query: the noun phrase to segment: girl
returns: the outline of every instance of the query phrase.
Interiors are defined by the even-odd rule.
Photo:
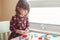
[[[16,37],[21,36],[26,33],[27,33],[28,29],[26,32],[26,28],[27,30],[29,26],[28,16],[29,10],[30,10],[29,5],[26,0],[19,0],[16,6],[16,15],[12,17],[11,21],[10,22],[10,26],[11,34],[8,40],[12,40],[11,39]]]

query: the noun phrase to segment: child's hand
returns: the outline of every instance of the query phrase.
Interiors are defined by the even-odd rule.
[[[22,29],[22,34],[27,34],[27,32],[23,30]]]
[[[16,33],[22,34],[26,34],[27,32],[23,30],[16,30]]]
[[[29,32],[29,28],[28,27],[25,31],[28,33]]]

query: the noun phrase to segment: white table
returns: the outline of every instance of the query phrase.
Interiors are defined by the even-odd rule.
[[[40,37],[45,34],[38,33],[32,32],[28,34],[30,34],[30,36],[28,35],[30,37],[29,40],[38,40],[38,38],[39,37]],[[60,36],[58,36],[55,38],[51,35],[49,35],[47,36],[49,40],[60,40]],[[14,40],[19,40],[19,37],[15,37],[17,38],[11,39]],[[34,37],[35,34],[37,34],[38,37],[37,37]],[[33,36],[31,39],[31,35],[33,35]],[[44,40],[44,38],[41,39]]]

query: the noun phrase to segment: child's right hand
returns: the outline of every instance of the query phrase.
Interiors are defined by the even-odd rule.
[[[23,30],[16,30],[16,33],[22,34],[26,34],[27,32]]]

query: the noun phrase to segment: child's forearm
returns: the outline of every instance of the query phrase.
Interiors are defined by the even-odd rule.
[[[20,34],[24,34],[27,33],[27,32],[23,30],[18,30],[17,28],[16,33]]]
[[[16,33],[20,33],[18,34],[22,33],[22,30],[18,30],[17,28]]]

